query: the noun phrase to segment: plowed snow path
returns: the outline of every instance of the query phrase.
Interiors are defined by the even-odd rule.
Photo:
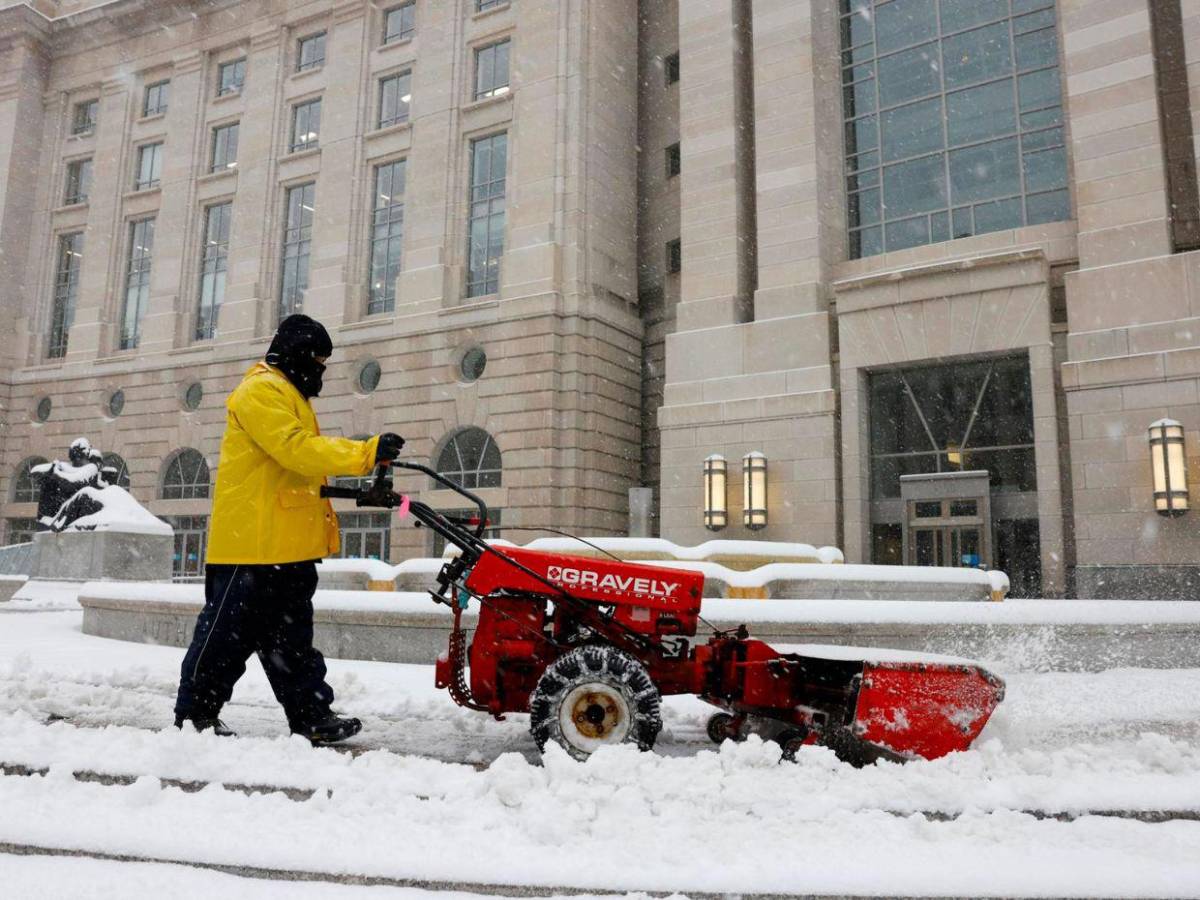
[[[0,614],[0,763],[22,768],[0,778],[0,844],[104,855],[354,879],[599,890],[1010,895],[1194,896],[1200,892],[1200,822],[1186,820],[1200,810],[1200,671],[1123,670],[1087,675],[1022,675],[1009,678],[1009,694],[975,750],[937,761],[850,769],[821,749],[806,749],[797,765],[779,765],[777,748],[752,741],[715,750],[702,737],[706,707],[687,697],[669,701],[662,754],[615,747],[580,765],[556,750],[538,760],[521,716],[499,723],[455,706],[433,687],[430,667],[329,661],[339,706],[368,722],[349,754],[282,737],[283,719],[255,662],[226,715],[244,737],[229,740],[162,727],[168,724],[181,651],[81,636],[78,613]],[[1097,810],[1173,812],[1182,818],[1150,824],[1085,813]]]

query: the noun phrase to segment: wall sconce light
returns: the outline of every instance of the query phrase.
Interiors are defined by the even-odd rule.
[[[743,457],[743,525],[752,530],[760,530],[768,524],[767,501],[767,459],[761,452],[753,451]]]
[[[1189,505],[1184,429],[1181,423],[1172,419],[1164,418],[1153,423],[1149,428],[1149,441],[1152,461],[1155,508],[1160,515],[1173,517],[1182,515],[1188,511]]]
[[[711,531],[720,531],[727,526],[727,464],[725,458],[717,453],[706,457],[703,466],[704,503],[704,527]]]

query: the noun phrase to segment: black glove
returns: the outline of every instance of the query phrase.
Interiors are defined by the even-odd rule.
[[[375,465],[395,460],[399,455],[405,443],[404,439],[395,433],[384,433],[379,436],[375,461]]]

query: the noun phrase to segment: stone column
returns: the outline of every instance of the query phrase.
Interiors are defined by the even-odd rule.
[[[1149,0],[1124,0],[1114,3],[1097,3],[1086,0],[1059,0],[1060,22],[1064,53],[1065,106],[1071,115],[1070,146],[1074,168],[1080,264],[1082,268],[1162,255],[1171,251],[1162,131],[1158,111]]]
[[[180,294],[181,286],[196,283],[185,276],[184,263],[196,255],[188,253],[189,245],[197,247],[202,239],[203,216],[195,201],[195,179],[207,163],[207,142],[196,132],[203,128],[203,55],[197,51],[178,57],[170,74],[171,90],[166,122],[167,134],[164,150],[162,180],[165,187],[157,213],[153,251],[149,307],[143,320],[139,351],[143,353],[168,350],[180,342],[189,343],[193,333],[197,303],[195,293]]]
[[[280,70],[283,64],[283,30],[277,25],[265,24],[250,35],[245,87],[239,97],[217,100],[222,113],[240,113],[237,190],[233,206],[226,287],[218,325],[221,341],[237,341],[271,333],[277,272],[276,260],[282,235],[277,226],[282,198],[275,182],[278,165],[275,159],[282,145],[285,126],[280,101]],[[216,66],[209,61],[206,92],[212,104]]]

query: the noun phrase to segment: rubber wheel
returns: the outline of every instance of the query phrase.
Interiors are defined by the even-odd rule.
[[[714,744],[720,744],[727,739],[737,739],[730,729],[733,721],[733,716],[723,712],[714,714],[707,720],[706,731],[709,738]]]
[[[584,760],[601,746],[631,742],[643,750],[651,750],[662,726],[659,692],[642,664],[629,654],[608,646],[584,646],[564,654],[546,668],[531,696],[530,705],[531,732],[540,750],[553,740],[577,759]]]

